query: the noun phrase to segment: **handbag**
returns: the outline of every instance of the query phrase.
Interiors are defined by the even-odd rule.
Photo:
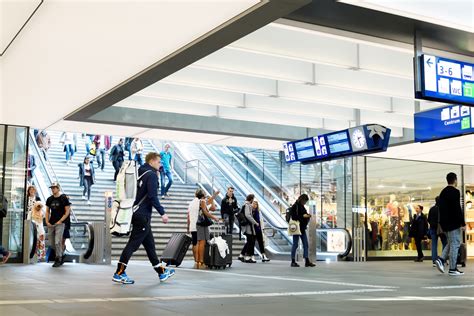
[[[213,224],[212,220],[203,213],[201,209],[200,208],[200,213],[198,216],[197,220],[196,225],[200,226],[205,227],[211,226]]]
[[[301,235],[300,224],[300,222],[292,219],[290,219],[288,226],[288,235],[292,236],[295,235]]]

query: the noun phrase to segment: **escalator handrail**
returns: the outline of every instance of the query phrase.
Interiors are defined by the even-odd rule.
[[[56,174],[54,170],[54,169],[49,162],[45,161],[44,157],[42,153],[37,144],[36,140],[32,131],[30,131],[29,138],[30,136],[30,140],[29,144],[34,148],[36,155],[38,158],[40,162],[46,171],[46,175],[48,179],[50,185],[54,182],[56,182],[60,184],[59,179]],[[70,210],[70,216],[74,222],[78,222],[77,218],[72,208]],[[47,194],[46,193],[44,197],[46,201],[47,195]],[[54,180],[52,177],[50,173],[52,173],[54,177]],[[63,191],[62,192],[67,195],[67,193]],[[45,166],[49,166],[49,168],[47,167]]]
[[[243,152],[239,154],[241,154],[248,158],[249,162],[250,161],[259,168],[263,169],[263,167],[261,163],[257,157],[255,157],[254,151],[250,151],[252,152]],[[278,184],[278,179],[271,173],[267,173],[263,171],[263,173],[271,179],[275,184],[279,186],[282,191],[288,195],[290,195],[290,192],[283,187],[279,182]],[[280,198],[281,199],[280,203],[284,202],[283,203],[283,205],[287,208],[289,207],[289,203],[284,200]],[[278,163],[274,158],[273,156],[268,154],[266,151],[262,150],[263,153],[269,156],[278,164]],[[238,156],[231,147],[227,147],[232,153],[234,155],[238,158]],[[295,176],[293,175],[293,177],[297,177]]]
[[[31,249],[29,255],[29,259],[33,259],[36,254],[37,250],[37,241],[38,241],[36,224],[35,223],[31,221],[30,224],[30,234],[31,234],[30,238],[32,238],[32,244]]]
[[[75,223],[71,223],[71,227],[74,226],[84,226],[85,228],[84,234],[85,234],[87,230],[89,232],[88,247],[86,251],[83,255],[84,259],[88,259],[92,255],[94,248],[95,234],[94,229],[91,223],[89,222],[73,222]]]
[[[349,231],[345,228],[317,228],[316,231],[328,231],[326,232],[333,231],[344,231],[347,238],[347,246],[344,252],[338,255],[342,257],[347,257],[352,249],[352,246],[353,242],[352,237]]]
[[[287,226],[282,226],[278,225],[275,223],[271,223],[272,225],[278,229],[285,230],[287,229]],[[276,221],[280,220],[283,224],[284,220],[279,214],[277,219],[274,214],[272,214],[273,219],[277,220]],[[205,147],[201,145],[198,145],[205,153],[211,151]],[[219,159],[215,156],[217,155],[210,155],[212,156],[216,159]],[[239,163],[243,163],[238,159]],[[221,168],[217,165],[216,163],[216,167]],[[268,204],[267,200],[266,202],[265,200],[264,202]],[[270,191],[271,193],[275,194],[274,193]],[[272,213],[275,213],[274,210]],[[266,184],[265,187],[266,188],[267,188]],[[271,221],[269,220],[268,220],[269,222]],[[267,213],[269,213],[268,211]]]
[[[249,174],[263,187],[269,192],[270,192],[273,197],[286,208],[290,207],[289,203],[281,198],[278,194],[274,193],[272,189],[263,181],[247,166],[241,161],[233,151],[229,149],[229,150],[239,164],[246,169]]]

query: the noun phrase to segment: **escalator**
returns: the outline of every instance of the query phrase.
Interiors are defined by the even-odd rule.
[[[95,239],[94,238],[94,225],[89,222],[79,222],[76,217],[73,210],[71,208],[71,219],[70,238],[66,239],[65,244],[65,262],[73,262],[77,263],[89,260],[94,250]],[[43,202],[50,196],[49,187],[53,182],[59,182],[57,177],[51,165],[44,158],[43,152],[39,149],[32,133],[29,134],[29,153],[36,157],[37,167],[34,174],[33,182],[37,189],[38,195]],[[27,244],[29,249],[28,258],[24,258],[24,262],[35,262],[36,248],[36,225],[29,220],[26,220],[26,225],[34,227],[34,233],[30,230],[25,230],[25,242],[29,239]],[[44,223],[45,231],[45,242],[48,246],[48,237],[46,225]]]

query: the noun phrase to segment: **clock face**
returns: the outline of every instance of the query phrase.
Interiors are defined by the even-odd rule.
[[[352,142],[354,145],[356,147],[360,149],[362,148],[366,145],[366,141],[364,133],[359,129],[355,129],[352,133]]]

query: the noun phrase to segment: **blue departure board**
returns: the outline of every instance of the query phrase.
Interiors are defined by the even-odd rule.
[[[389,142],[391,130],[381,125],[375,124],[367,124],[336,132],[316,136],[283,144],[286,162],[291,163],[296,162],[309,163],[333,159],[343,157],[383,151],[387,149]]]
[[[474,64],[425,54],[421,56],[421,91],[416,91],[416,96],[423,99],[467,105],[474,105]]]
[[[455,105],[451,105],[422,112],[416,113],[414,118],[415,130],[415,142],[424,142],[474,133],[474,107]]]

